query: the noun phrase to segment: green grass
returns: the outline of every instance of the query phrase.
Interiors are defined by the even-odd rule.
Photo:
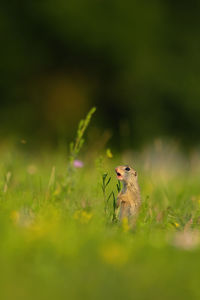
[[[64,150],[45,151],[32,154],[7,145],[1,147],[0,174],[0,263],[1,267],[0,278],[1,299],[148,299],[200,299],[199,279],[200,257],[200,154],[196,153],[189,158],[184,156],[172,146],[157,144],[137,154],[127,153],[109,159],[106,155],[95,155],[88,149],[83,157],[84,167],[69,173],[67,156]],[[106,190],[106,197],[113,191],[116,198],[117,192],[117,182],[114,172],[114,167],[122,163],[130,163],[138,171],[143,203],[136,226],[133,230],[125,223],[121,225],[112,221],[112,197],[110,197],[106,215],[104,204],[104,196],[102,192],[102,175],[106,172],[111,179]]]

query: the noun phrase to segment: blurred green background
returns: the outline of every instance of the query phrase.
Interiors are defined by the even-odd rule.
[[[94,105],[98,108],[93,136],[98,138],[100,131],[108,130],[105,135],[112,138],[112,144],[119,148],[144,145],[156,137],[173,138],[188,147],[199,144],[200,118],[200,59],[200,20],[199,16],[200,2],[161,0],[148,1],[118,0],[108,0],[38,1],[23,1],[10,2],[3,0],[1,4],[0,17],[0,32],[2,40],[0,51],[0,76],[1,104],[0,115],[1,123],[0,132],[1,138],[13,137],[30,138],[37,143],[56,143],[73,135],[75,127],[80,118]]]
[[[0,254],[0,292],[3,300],[20,299],[87,299],[154,299],[199,300],[200,238],[200,136],[200,59],[200,2],[163,0],[143,1],[120,0],[24,1],[2,1],[0,12],[0,89],[1,93],[0,120],[0,235],[1,239]],[[127,222],[118,223],[113,222],[115,203],[118,191],[116,187],[117,181],[114,170],[117,165],[131,163],[137,171],[143,204],[135,227],[131,228]],[[97,109],[87,132],[87,151],[80,152],[80,127],[76,137],[78,123],[94,105]],[[106,173],[109,177],[106,191],[102,192],[102,180]],[[72,165],[77,157],[84,166],[79,169]],[[75,144],[66,156],[66,146],[75,139]]]

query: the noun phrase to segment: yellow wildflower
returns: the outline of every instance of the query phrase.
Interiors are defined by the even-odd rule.
[[[81,218],[82,223],[88,223],[92,217],[92,214],[85,211],[82,211]]]
[[[180,224],[176,222],[174,223],[176,228],[179,228],[180,226]]]
[[[79,210],[75,212],[73,217],[75,217],[73,218],[80,221],[80,223],[85,224],[87,224],[90,220],[92,217],[92,213],[90,213],[84,210],[83,211]]]
[[[106,154],[108,158],[112,158],[113,156],[113,155],[110,149],[109,148],[106,150]]]

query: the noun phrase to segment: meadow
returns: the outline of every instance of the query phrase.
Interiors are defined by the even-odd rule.
[[[105,149],[100,153],[84,145],[84,151],[81,152],[83,134],[86,128],[81,133],[82,123],[74,143],[67,153],[68,146],[64,145],[54,150],[28,151],[26,141],[17,146],[13,143],[2,143],[0,150],[0,240],[0,289],[1,299],[152,299],[200,299],[199,273],[200,261],[200,154],[197,150],[185,155],[175,143],[157,140],[139,152],[129,151],[119,154]],[[115,166],[125,163],[132,165],[137,170],[142,197],[142,208],[135,227],[131,228],[126,220],[120,225],[114,216],[114,205],[119,187],[114,170]],[[104,188],[101,187],[105,178]]]

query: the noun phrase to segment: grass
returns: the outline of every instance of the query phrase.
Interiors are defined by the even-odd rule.
[[[117,156],[107,155],[93,156],[88,148],[83,157],[84,167],[73,171],[73,181],[68,172],[68,162],[65,151],[61,150],[31,154],[7,145],[1,148],[0,175],[0,263],[1,267],[0,280],[1,299],[144,299],[200,299],[199,281],[200,253],[200,153],[194,153],[189,157],[185,157],[172,145],[163,144],[158,141],[152,146],[139,153],[123,153]],[[114,166],[127,162],[134,166],[138,172],[143,202],[141,211],[135,228],[133,229],[125,222],[120,226],[117,222],[113,222],[113,200],[117,195],[117,181],[114,172]],[[102,175],[107,174],[105,181],[110,180],[102,193]]]

